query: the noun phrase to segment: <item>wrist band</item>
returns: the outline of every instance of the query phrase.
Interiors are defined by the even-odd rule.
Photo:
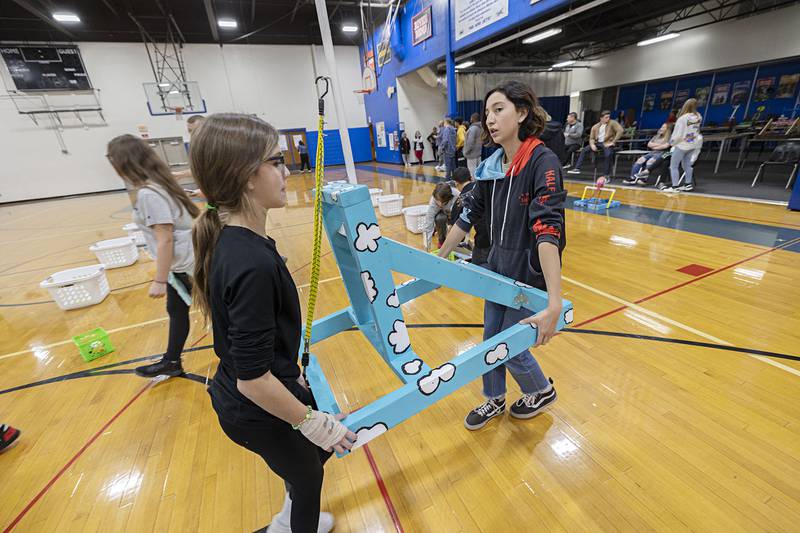
[[[311,419],[312,411],[313,411],[311,406],[307,404],[306,408],[307,407],[306,413],[304,418],[300,423],[296,424],[292,424],[292,428],[295,430],[299,430],[300,427],[306,422]]]

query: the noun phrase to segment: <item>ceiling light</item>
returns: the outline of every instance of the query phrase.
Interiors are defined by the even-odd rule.
[[[69,22],[76,23],[81,21],[77,15],[70,13],[65,13],[53,13],[52,15],[55,20],[61,22]]]
[[[669,33],[654,38],[641,41],[637,43],[637,46],[645,46],[668,40],[679,37],[681,35],[678,33]]]
[[[226,28],[233,29],[238,27],[238,24],[236,20],[230,19],[219,19],[218,22],[218,26],[222,28]]]
[[[177,90],[173,90],[169,91],[169,94],[179,94],[179,91]]]
[[[471,60],[469,60],[462,63],[455,65],[454,69],[463,69],[471,67],[476,64],[476,62]]]
[[[342,27],[342,31],[346,33],[354,33],[358,32],[359,28],[357,25],[353,24],[344,24]]]
[[[524,44],[529,44],[540,41],[558,34],[562,32],[562,28],[552,28],[539,33],[538,33],[526,38],[521,42]]]
[[[577,62],[574,60],[568,60],[566,61],[560,62],[552,65],[552,68],[559,68],[569,66]]]
[[[159,83],[158,86],[161,87],[169,87],[172,85],[169,83]]]

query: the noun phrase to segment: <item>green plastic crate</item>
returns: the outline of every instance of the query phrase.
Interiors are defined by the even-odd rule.
[[[114,347],[111,343],[107,333],[103,328],[98,328],[80,335],[74,336],[73,341],[79,347],[80,354],[84,361],[89,362],[108,354],[114,351]]]

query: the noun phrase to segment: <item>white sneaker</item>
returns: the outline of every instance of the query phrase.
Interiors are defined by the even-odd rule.
[[[287,492],[281,511],[273,517],[271,524],[266,529],[266,533],[291,533],[290,516],[291,518],[291,500]],[[335,524],[334,516],[330,513],[324,512],[320,512],[317,533],[329,533],[333,528]]]
[[[580,169],[574,168],[567,171],[568,174],[580,174]]]

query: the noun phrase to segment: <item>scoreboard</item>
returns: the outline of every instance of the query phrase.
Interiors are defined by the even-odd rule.
[[[0,52],[18,91],[59,91],[91,90],[92,86],[77,46],[62,45],[34,46],[21,46],[0,44]]]

